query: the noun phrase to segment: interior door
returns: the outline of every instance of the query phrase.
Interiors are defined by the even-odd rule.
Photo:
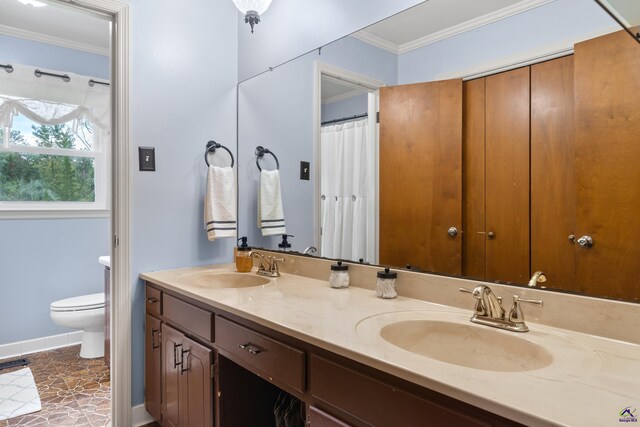
[[[145,408],[154,419],[161,420],[161,396],[162,392],[161,375],[162,368],[161,363],[161,321],[150,315],[146,315],[145,340]]]
[[[525,67],[486,77],[486,239],[486,279],[517,283],[528,283],[530,270],[530,204],[529,160],[530,140],[530,67]]]
[[[462,186],[461,182],[462,142],[462,80],[449,80],[380,88],[379,192],[380,196],[379,231],[379,259],[381,264],[396,266],[412,265],[425,270],[457,275],[461,274],[461,235],[449,235],[448,230],[453,226],[459,234],[461,227]]]
[[[181,368],[179,364],[181,356],[183,334],[169,326],[163,323],[161,327],[162,333],[162,345],[163,355],[162,359],[163,373],[162,391],[163,421],[163,425],[174,427],[181,426],[181,416],[184,418],[187,414],[181,414],[180,389]]]
[[[547,286],[569,290],[579,290],[575,277],[576,262],[573,241],[568,238],[575,233],[575,187],[574,164],[575,155],[574,142],[574,75],[573,56],[567,56],[531,66],[531,271],[544,271],[547,278]]]
[[[640,297],[640,276],[637,269],[640,252],[640,46],[621,31],[577,44],[575,48],[575,89],[577,212],[576,238],[586,237],[580,242],[576,239],[577,279],[581,291],[593,296],[606,296],[638,301]],[[590,246],[587,237],[593,242]]]
[[[184,353],[182,370],[182,374],[180,378],[181,384],[180,400],[183,413],[187,417],[185,426],[209,426],[213,425],[213,405],[212,390],[213,384],[211,371],[213,351],[186,337],[182,340]]]

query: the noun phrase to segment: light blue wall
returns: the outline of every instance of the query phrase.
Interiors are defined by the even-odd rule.
[[[398,83],[404,84],[436,80],[443,74],[460,71],[507,57],[536,49],[577,36],[588,36],[599,30],[613,27],[617,25],[594,1],[576,0],[557,0],[542,6],[491,24],[400,55],[398,61]]]
[[[321,114],[321,122],[337,119],[339,119],[356,115],[360,115],[368,112],[368,94],[362,94],[345,100],[322,105]]]
[[[237,29],[237,13],[232,1],[192,0],[178,3],[168,0],[130,0],[131,26],[131,94],[132,250],[131,254],[132,338],[132,404],[143,404],[144,326],[144,287],[137,275],[142,272],[232,261],[234,239],[226,239],[210,242],[206,240],[203,227],[203,201],[206,167],[203,157],[206,141],[213,139],[235,151],[236,139]],[[139,145],[156,147],[156,172],[138,172],[137,149]]]
[[[377,48],[348,36],[322,49],[321,56],[315,51],[297,60],[240,84],[239,89],[239,161],[238,165],[239,187],[239,232],[248,236],[250,245],[262,247],[277,247],[280,236],[262,237],[257,227],[257,190],[259,182],[259,172],[255,164],[255,146],[260,145],[273,150],[280,162],[284,213],[288,233],[295,236],[291,241],[293,250],[301,251],[314,243],[313,228],[314,203],[313,196],[315,168],[311,167],[311,176],[309,181],[299,179],[299,161],[306,160],[314,164],[313,141],[313,119],[314,61],[320,61],[380,80],[390,85],[397,84],[396,54]]]
[[[252,35],[248,24],[241,23],[238,28],[239,66],[239,82],[292,58],[324,45],[385,18],[422,2],[415,0],[303,0],[279,0],[273,2]],[[240,21],[244,18],[238,14],[237,20]]]
[[[92,219],[12,220],[0,220],[0,234],[2,242],[0,251],[0,344],[8,343],[69,332],[72,330],[55,325],[50,318],[50,302],[65,298],[103,291],[103,266],[98,264],[98,257],[109,253],[109,227],[107,218]]]
[[[0,64],[15,63],[37,67],[47,68],[52,70],[72,72],[78,74],[105,79],[109,79],[110,72],[109,63],[109,57],[105,56],[33,41],[11,36],[0,34]]]
[[[0,220],[0,295],[0,344],[4,344],[52,335],[71,331],[53,323],[49,316],[49,304],[59,299],[99,292],[103,289],[103,267],[96,262],[99,256],[109,254],[109,218],[91,219],[17,220]],[[109,75],[109,57],[98,55],[8,36],[0,35],[0,63],[17,63],[61,71],[65,71],[107,79]]]

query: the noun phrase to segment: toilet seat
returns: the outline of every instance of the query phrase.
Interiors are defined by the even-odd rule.
[[[64,299],[51,303],[50,308],[51,312],[65,312],[82,311],[100,309],[105,307],[105,298],[104,293],[98,293],[94,294],[86,295]]]

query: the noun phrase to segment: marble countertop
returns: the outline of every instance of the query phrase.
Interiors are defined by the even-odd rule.
[[[325,281],[284,273],[266,285],[240,288],[211,288],[196,278],[219,273],[234,272],[232,264],[143,273],[140,277],[216,308],[224,310],[312,344],[465,402],[527,425],[620,425],[620,413],[625,407],[640,408],[640,345],[527,322],[531,332],[518,334],[469,323],[472,305],[466,310],[401,296],[391,300],[378,299],[371,290],[355,287],[332,289]],[[551,354],[553,361],[548,366],[528,371],[504,372],[499,365],[484,369],[463,367],[412,353],[385,341],[379,334],[380,328],[393,322],[410,320],[441,320],[468,325],[501,334],[513,335],[541,346]],[[468,351],[472,354],[477,350],[471,347]]]

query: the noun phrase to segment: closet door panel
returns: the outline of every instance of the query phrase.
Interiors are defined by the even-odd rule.
[[[567,237],[575,233],[574,120],[574,76],[573,55],[538,64],[531,66],[531,271],[545,271],[549,287],[576,291],[575,270],[576,266],[574,243]]]
[[[463,227],[464,233],[462,237],[462,275],[481,279],[485,277],[486,259],[485,202],[485,78],[463,82],[463,167],[462,171],[463,181]]]
[[[451,80],[380,88],[380,263],[395,266],[413,265],[425,270],[457,275],[461,274],[461,236],[451,237],[447,232],[451,226],[461,229],[461,207],[462,191],[461,187],[462,105],[462,80]]]
[[[487,236],[486,257],[486,279],[517,283],[527,283],[529,278],[529,259],[530,255],[529,222],[530,208],[529,204],[530,184],[529,180],[530,118],[530,67],[525,67],[494,75],[486,78],[486,227]]]
[[[594,296],[598,295],[640,301],[640,275],[637,270],[640,256],[640,46],[622,31],[577,44],[575,48],[576,162],[577,190],[577,237],[589,235],[594,243],[590,249],[576,245],[577,263],[577,280],[581,291]]]

